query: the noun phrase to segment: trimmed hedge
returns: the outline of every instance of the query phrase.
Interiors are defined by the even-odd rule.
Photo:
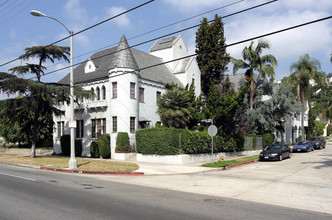
[[[60,138],[60,143],[62,152],[64,156],[70,156],[70,135],[62,135]],[[80,157],[82,154],[82,141],[79,139],[75,139],[75,155],[76,157]]]
[[[184,129],[180,129],[161,127],[153,128],[141,130],[136,131],[136,135],[137,153],[147,154],[168,155],[175,155],[179,154],[179,133],[182,133],[181,137],[186,136],[183,135]],[[183,141],[183,137],[181,143],[182,147],[186,141]]]
[[[126,132],[118,132],[117,136],[115,152],[118,153],[128,153],[135,152],[133,148],[130,146],[129,137],[128,133]]]
[[[98,143],[98,147],[99,153],[102,158],[110,158],[111,154],[110,149],[110,135],[108,134],[102,134],[99,138],[97,142]]]
[[[97,141],[92,141],[90,145],[90,152],[91,158],[100,158],[99,149],[98,150],[98,145]]]

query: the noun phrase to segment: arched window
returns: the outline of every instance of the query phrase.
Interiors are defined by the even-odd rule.
[[[97,100],[100,100],[100,91],[99,87],[97,87],[96,92],[97,93],[96,96],[97,96]]]
[[[93,101],[95,101],[95,95],[93,95],[92,100]],[[91,88],[91,90],[94,94],[94,88]]]
[[[102,86],[102,99],[105,100],[106,100],[106,90],[105,86]]]

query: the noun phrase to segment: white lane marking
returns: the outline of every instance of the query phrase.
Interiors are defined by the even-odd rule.
[[[36,181],[36,179],[27,178],[27,177],[18,176],[6,173],[4,173],[0,172],[0,174],[4,175],[18,178],[32,181]]]

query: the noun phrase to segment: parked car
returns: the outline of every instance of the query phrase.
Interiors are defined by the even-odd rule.
[[[285,158],[289,158],[292,156],[291,149],[285,145],[283,144],[272,144],[265,148],[259,155],[259,160],[282,160]]]
[[[307,151],[306,152],[314,151],[314,143],[308,140],[302,140],[304,141],[300,141],[295,145],[293,147],[293,152]]]
[[[318,137],[314,137],[310,138],[310,141],[314,144],[314,148],[316,149],[320,149],[325,148],[326,142],[325,138],[320,136]]]

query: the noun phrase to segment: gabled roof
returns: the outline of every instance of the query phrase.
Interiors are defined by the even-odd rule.
[[[123,36],[118,47],[110,48],[93,54],[90,58],[97,68],[95,71],[86,74],[84,69],[86,62],[82,63],[74,69],[74,84],[79,84],[91,82],[100,80],[104,79],[108,79],[109,75],[109,69],[111,68],[118,67],[131,68],[139,71],[140,78],[155,82],[164,84],[173,82],[179,85],[183,85],[174,75],[171,71],[163,62],[161,58],[151,55],[141,51],[134,48],[119,51],[119,46],[123,48],[124,46],[128,44]],[[69,74],[58,82],[64,84],[69,84]],[[154,67],[141,70],[139,69],[152,66],[157,64],[162,64]],[[124,47],[128,48],[128,46]]]
[[[173,43],[176,39],[176,37],[169,37],[171,38],[167,38],[160,41],[158,41],[150,48],[150,52],[152,52],[165,49],[170,48],[172,47]]]

